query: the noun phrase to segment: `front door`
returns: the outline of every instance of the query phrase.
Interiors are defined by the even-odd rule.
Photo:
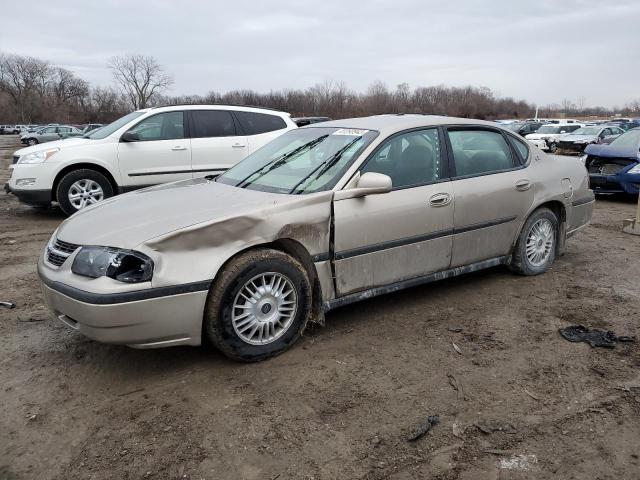
[[[247,137],[237,132],[234,120],[230,112],[223,110],[194,110],[188,112],[189,116],[192,152],[191,162],[194,176],[202,176],[223,172],[243,159],[248,153]]]
[[[393,188],[390,193],[334,201],[334,253],[337,295],[340,296],[361,290],[384,285],[448,268],[450,263],[453,227],[453,190],[448,177],[441,135],[437,128],[405,132],[395,135],[382,144],[362,168],[359,173],[373,172],[382,173],[391,177]]]
[[[185,133],[184,111],[173,111],[161,113],[145,118],[126,132],[134,135],[134,141],[119,141],[118,146],[118,160],[123,186],[127,187],[150,185],[192,178],[191,165],[191,144]]]
[[[448,128],[448,138],[455,172],[452,183],[455,200],[454,226],[455,230],[451,267],[456,267],[510,254],[520,225],[532,205],[535,186],[528,174],[528,169],[522,166],[528,154],[528,146],[518,140],[512,139],[514,147],[510,146],[506,136],[497,129],[487,128]]]

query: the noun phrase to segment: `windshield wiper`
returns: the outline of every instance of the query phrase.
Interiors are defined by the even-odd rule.
[[[333,156],[322,162],[314,169],[307,175],[296,184],[289,192],[289,194],[292,194],[298,190],[299,186],[309,179],[313,174],[314,176],[312,180],[319,178],[338,162],[346,151],[353,145],[363,137],[357,137],[336,152]]]
[[[329,136],[328,134],[327,134],[304,144],[285,154],[280,157],[275,159],[268,163],[259,170],[253,172],[239,182],[236,186],[242,188],[252,183],[277,168],[287,163],[292,158],[307,149],[311,149]],[[257,178],[251,178],[256,174]]]

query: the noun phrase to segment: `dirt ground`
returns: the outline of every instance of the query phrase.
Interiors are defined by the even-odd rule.
[[[327,316],[327,327],[311,329],[290,352],[260,364],[237,364],[206,348],[179,348],[145,351],[94,343],[51,318],[43,305],[36,273],[36,258],[63,217],[58,210],[39,211],[25,206],[3,191],[0,196],[0,299],[17,303],[15,310],[0,309],[0,479],[395,479],[639,479],[640,471],[640,344],[629,343],[606,350],[567,342],[558,335],[558,328],[573,324],[610,329],[619,334],[640,335],[640,238],[621,233],[622,219],[633,216],[635,203],[628,199],[598,199],[592,225],[568,241],[568,251],[545,276],[518,277],[501,268],[412,289],[336,310]],[[0,182],[6,182],[11,152],[18,147],[14,137],[0,137]],[[421,439],[410,443],[406,438],[428,416],[438,414],[441,420]]]

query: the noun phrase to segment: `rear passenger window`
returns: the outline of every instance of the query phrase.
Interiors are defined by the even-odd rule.
[[[485,130],[449,130],[448,133],[452,148],[456,173],[457,176],[464,176],[479,175],[514,168],[514,164],[510,149],[502,134],[493,131]]]
[[[521,159],[525,164],[528,158],[529,149],[525,142],[518,139],[510,136],[509,139],[515,148],[518,152]]]
[[[236,130],[234,122],[230,112],[221,110],[198,110],[191,112],[191,119],[190,130],[192,138],[203,138],[236,136]]]
[[[269,132],[286,128],[286,122],[279,116],[253,112],[236,111],[234,112],[240,123],[246,135],[254,135]]]

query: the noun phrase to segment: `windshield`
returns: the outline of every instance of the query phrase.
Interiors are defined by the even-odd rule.
[[[601,128],[597,127],[582,127],[578,129],[571,133],[571,135],[598,135]]]
[[[628,131],[617,138],[611,142],[611,146],[622,148],[631,148],[635,149],[640,147],[640,128],[636,128]]]
[[[242,188],[279,193],[298,194],[329,190],[335,185],[351,162],[356,159],[363,149],[377,136],[378,132],[370,130],[319,127],[308,127],[288,131],[252,154],[219,177],[216,181]]]
[[[560,133],[561,128],[562,127],[553,125],[555,126],[546,125],[548,126],[544,126],[540,127],[536,133],[543,134],[555,134]]]
[[[85,134],[85,138],[96,139],[103,139],[110,135],[134,119],[146,113],[147,112],[141,111],[136,111],[130,113],[107,125],[86,135]]]
[[[504,127],[515,132],[516,132],[522,128],[525,124],[524,123],[512,122],[514,123],[505,124]]]

